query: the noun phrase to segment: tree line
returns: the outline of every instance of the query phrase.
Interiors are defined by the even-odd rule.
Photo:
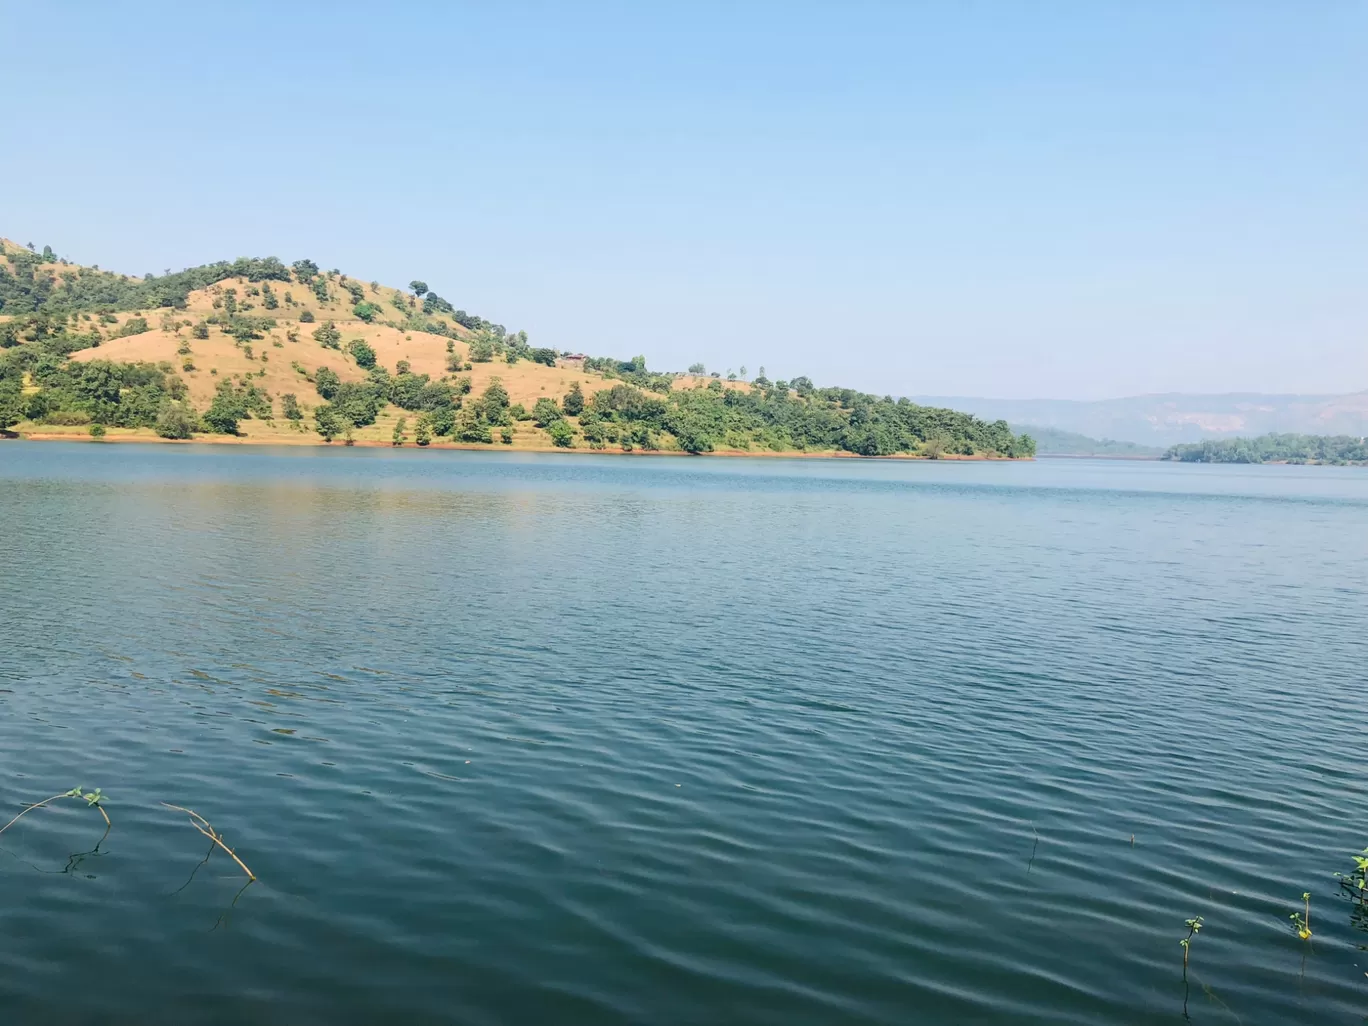
[[[1169,447],[1162,459],[1183,462],[1256,464],[1275,462],[1343,465],[1368,463],[1368,441],[1363,437],[1273,433],[1251,438],[1241,437],[1181,444]]]

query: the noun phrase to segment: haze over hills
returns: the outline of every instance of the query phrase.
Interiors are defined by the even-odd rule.
[[[960,409],[986,419],[1005,419],[1014,425],[1046,427],[1088,436],[1162,447],[1187,442],[1278,433],[1363,436],[1368,433],[1368,391],[1331,395],[1269,394],[1251,393],[1205,394],[1166,393],[1095,401],[1040,399],[1017,400],[976,397],[914,396],[912,402]]]

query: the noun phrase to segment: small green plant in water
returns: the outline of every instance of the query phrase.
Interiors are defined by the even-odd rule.
[[[1203,923],[1203,917],[1197,916],[1184,921],[1189,931],[1187,936],[1179,941],[1183,949],[1183,970],[1185,978],[1187,972],[1191,943],[1196,934],[1201,930]]]
[[[1305,912],[1292,912],[1290,918],[1300,939],[1307,940],[1313,935],[1309,925],[1310,916],[1309,907],[1310,892],[1303,892],[1302,898],[1305,904]]]
[[[1346,874],[1337,872],[1335,876],[1340,880],[1341,887],[1350,892],[1351,895],[1361,902],[1368,898],[1368,849],[1364,849],[1363,854],[1351,856],[1356,864],[1353,872]]]

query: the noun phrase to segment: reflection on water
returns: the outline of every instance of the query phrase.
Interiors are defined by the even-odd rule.
[[[1330,875],[1368,842],[1359,760],[1368,606],[1368,473],[1334,468],[1221,468],[1090,462],[982,465],[85,446],[0,443],[6,615],[0,627],[0,810],[7,815],[77,778],[104,787],[115,826],[96,846],[87,808],[50,806],[0,838],[0,999],[15,1022],[954,1023],[1359,1022],[1364,1008],[1361,921]],[[261,879],[256,883],[161,802],[198,809]],[[1310,889],[1315,937],[1303,944],[1286,922]],[[1180,939],[1191,916],[1204,916],[1184,989]]]

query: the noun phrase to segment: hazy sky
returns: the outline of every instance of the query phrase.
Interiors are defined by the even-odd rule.
[[[241,255],[300,256],[393,284],[420,277],[458,306],[531,334],[534,343],[626,357],[643,352],[652,366],[675,370],[695,361],[889,392],[1090,398],[1166,390],[1347,391],[1368,385],[1368,1],[1005,2],[779,3],[192,4],[0,2],[7,85],[0,171],[0,233],[105,267],[139,274]]]

